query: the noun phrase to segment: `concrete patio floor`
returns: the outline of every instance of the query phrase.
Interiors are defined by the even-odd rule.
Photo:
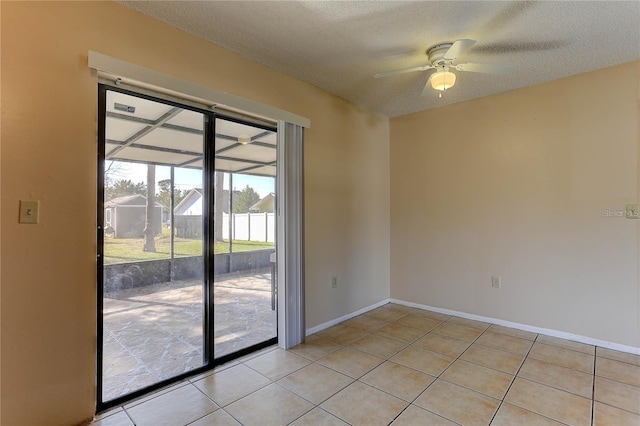
[[[202,285],[201,280],[182,280],[104,293],[103,401],[107,401],[199,367],[203,366]],[[216,358],[269,339],[276,336],[276,311],[271,310],[271,277],[269,269],[244,273],[236,273],[217,276],[214,285],[214,342]]]

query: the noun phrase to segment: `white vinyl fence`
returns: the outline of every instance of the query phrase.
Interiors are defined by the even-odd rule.
[[[232,214],[232,219],[231,228],[229,225],[229,214],[224,213],[222,223],[223,239],[229,239],[229,232],[231,231],[233,240],[243,240],[252,241],[271,242],[275,243],[275,218],[274,213],[244,213],[240,214],[236,213]]]

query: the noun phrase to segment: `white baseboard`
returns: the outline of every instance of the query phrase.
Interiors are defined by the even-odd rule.
[[[569,340],[633,354],[640,355],[640,348],[615,343],[583,336],[561,331],[531,326],[523,324],[487,317],[446,309],[439,308],[421,304],[394,299],[388,299],[389,302],[397,304],[436,312],[489,323],[526,331]]]
[[[351,313],[327,322],[321,324],[306,330],[306,335],[308,336],[315,333],[323,330],[359,315],[389,303],[391,299],[386,299]]]

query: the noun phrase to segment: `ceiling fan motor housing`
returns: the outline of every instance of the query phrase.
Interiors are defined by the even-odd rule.
[[[435,66],[448,65],[453,61],[450,59],[445,59],[444,56],[451,47],[453,43],[445,43],[443,44],[436,45],[428,49],[426,53],[431,64]]]

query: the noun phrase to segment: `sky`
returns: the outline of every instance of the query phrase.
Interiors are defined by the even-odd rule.
[[[135,183],[146,182],[147,176],[147,166],[143,164],[112,161],[107,160],[105,163],[106,174],[116,181],[123,179],[128,179]],[[275,192],[275,179],[273,178],[247,175],[233,174],[233,185],[234,189],[240,190],[244,189],[247,185],[253,188],[262,198],[271,192]],[[197,169],[175,168],[175,185],[176,189],[187,190],[198,187],[199,188],[203,187],[202,179],[202,171]],[[156,182],[170,178],[170,167],[166,166],[156,166]],[[229,190],[229,183],[228,174],[225,174],[224,188]]]

